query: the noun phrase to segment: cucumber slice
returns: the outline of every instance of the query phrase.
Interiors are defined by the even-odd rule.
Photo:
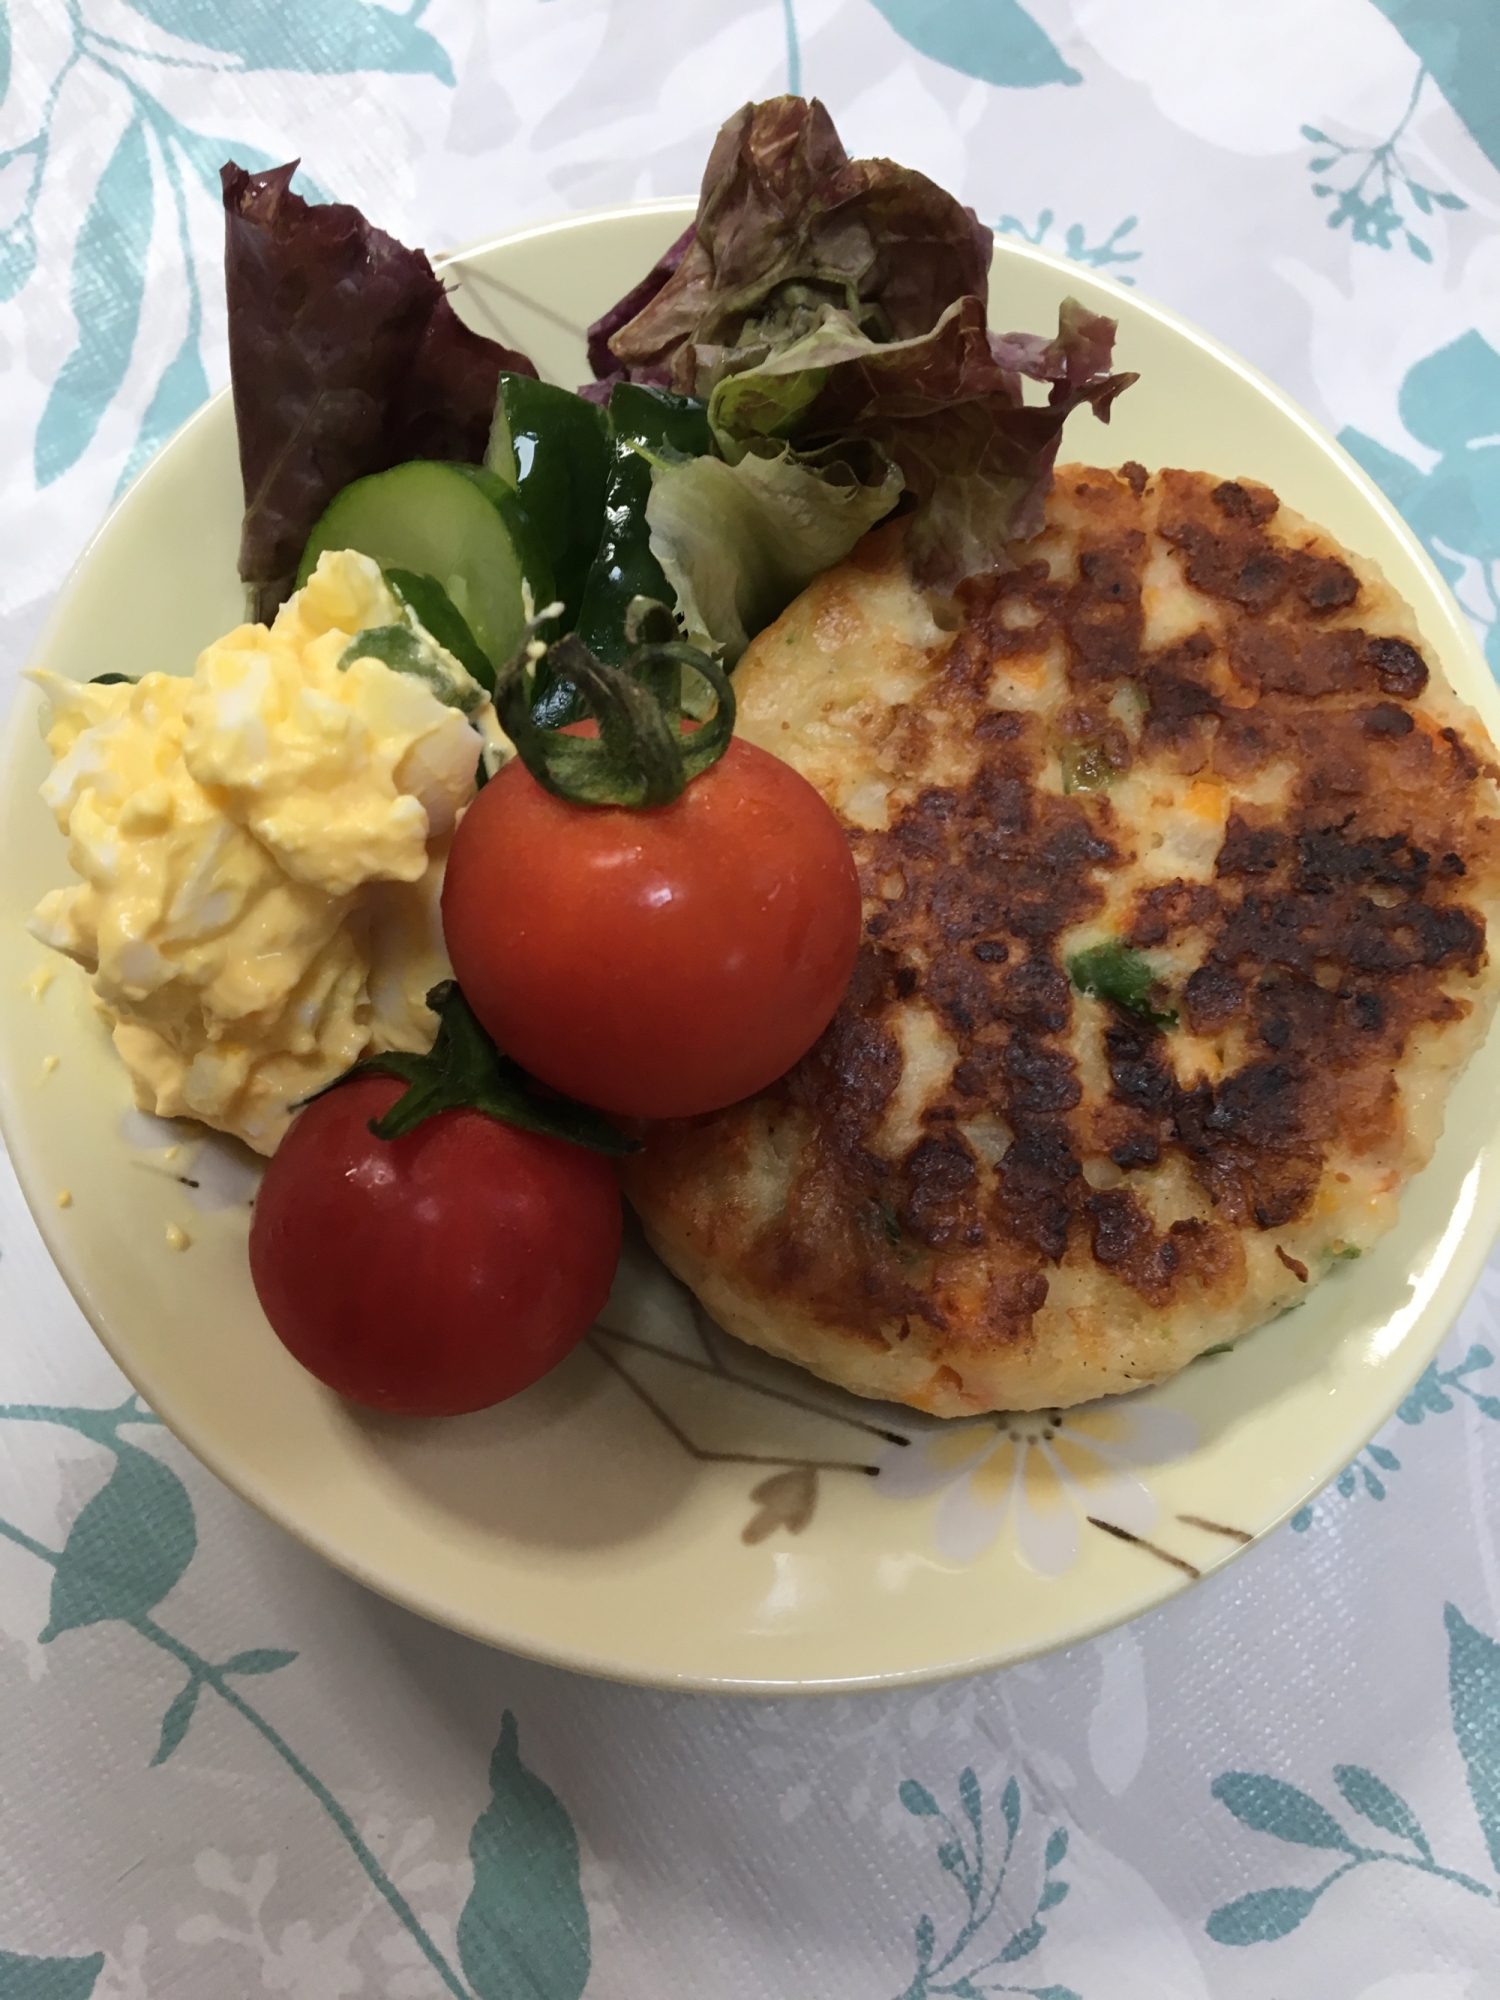
[[[568,390],[524,376],[501,373],[486,465],[515,490],[551,561],[558,595],[566,607],[561,629],[570,629],[576,618],[587,575],[597,552],[604,525],[605,488],[612,453],[603,409]]]
[[[309,536],[296,580],[302,588],[325,550],[353,549],[387,565],[437,579],[495,668],[506,663],[522,641],[526,617],[522,586],[528,585],[536,611],[553,600],[553,572],[540,539],[515,493],[485,468],[437,461],[414,461],[351,483],[336,496]]]

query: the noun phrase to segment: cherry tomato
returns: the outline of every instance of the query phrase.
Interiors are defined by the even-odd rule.
[[[249,1247],[252,1279],[271,1326],[295,1357],[321,1381],[353,1401],[387,1412],[426,1416],[469,1412],[508,1398],[538,1379],[576,1345],[605,1303],[620,1253],[621,1207],[616,1175],[608,1160],[563,1141],[505,1125],[475,1110],[442,1111],[397,1141],[380,1141],[368,1130],[405,1088],[396,1078],[371,1075],[341,1086],[301,1111],[267,1168],[254,1208]]]
[[[832,1017],[852,973],[860,932],[860,892],[846,836],[821,796],[785,762],[736,737],[722,757],[668,806],[642,810],[572,805],[549,794],[516,759],[483,788],[454,836],[442,897],[443,928],[456,977],[474,1011],[500,1047],[544,1083],[615,1115],[659,1119],[707,1112],[749,1096],[779,1077],[812,1045]]]

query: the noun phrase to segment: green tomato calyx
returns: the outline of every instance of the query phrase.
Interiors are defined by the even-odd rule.
[[[623,1135],[600,1111],[546,1090],[497,1048],[475,1016],[455,981],[446,980],[427,992],[427,1005],[440,1018],[437,1036],[428,1054],[391,1050],[360,1061],[329,1089],[364,1075],[387,1074],[401,1078],[409,1087],[369,1129],[381,1140],[398,1140],[441,1111],[468,1108],[518,1128],[561,1139],[601,1154],[620,1157],[640,1150],[639,1143]]]
[[[525,643],[497,678],[494,701],[500,723],[532,777],[553,795],[575,805],[650,808],[671,804],[692,780],[722,757],[732,737],[737,704],[726,672],[709,655],[677,638],[672,612],[654,600],[638,597],[630,603],[625,629],[631,649],[622,667],[602,661],[573,633],[548,645],[537,636],[538,628],[562,608],[552,607],[530,622]],[[598,736],[579,736],[537,720],[536,696],[544,660],[548,685],[569,684],[597,724]],[[714,700],[713,712],[688,734],[683,732],[685,673],[705,684]]]

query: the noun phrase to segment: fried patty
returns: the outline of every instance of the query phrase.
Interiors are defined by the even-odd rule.
[[[846,825],[864,889],[864,940],[853,984],[825,1036],[781,1083],[726,1112],[654,1128],[625,1181],[654,1246],[727,1330],[853,1390],[944,1415],[1065,1405],[1157,1380],[1295,1302],[1338,1258],[1367,1248],[1395,1219],[1400,1186],[1430,1158],[1448,1085],[1487,1029],[1497,987],[1485,940],[1500,898],[1500,794],[1492,745],[1425,657],[1413,616],[1379,573],[1251,483],[1133,466],[1059,471],[1044,531],[1005,574],[969,583],[939,617],[908,575],[899,523],[877,531],[758,637],[736,672],[740,730],[805,773]]]

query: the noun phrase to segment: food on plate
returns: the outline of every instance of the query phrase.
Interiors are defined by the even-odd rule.
[[[266,616],[325,548],[346,546],[446,580],[497,670],[525,616],[519,582],[539,607],[556,587],[563,610],[549,637],[574,629],[600,659],[620,663],[630,602],[642,595],[675,609],[686,638],[733,665],[751,636],[905,498],[912,551],[925,581],[948,586],[999,561],[1007,539],[1035,530],[1065,419],[1085,403],[1103,419],[1133,375],[1110,372],[1114,322],[1063,300],[1056,336],[989,332],[985,295],[993,232],[925,176],[886,160],[850,161],[822,104],[786,96],[742,109],[721,131],[705,171],[696,221],[670,255],[590,329],[589,356],[599,378],[580,397],[535,381],[532,363],[461,326],[423,254],[400,246],[346,206],[309,206],[289,191],[294,163],[258,174],[224,169],[230,356],[245,494],[241,570]],[[516,502],[486,515],[454,475],[482,461]],[[547,721],[577,719],[567,689],[541,686]],[[424,495],[441,477],[450,492],[432,520]],[[1025,402],[1026,379],[1046,386],[1046,402]]]
[[[245,501],[239,572],[251,589],[253,617],[267,623],[290,593],[307,537],[334,494],[351,481],[412,459],[483,461],[501,369],[536,372],[527,358],[471,330],[458,318],[423,252],[402,246],[344,203],[308,204],[289,189],[296,161],[254,175],[231,163],[221,169],[226,225],[225,268],[231,372]]]
[[[373,1050],[426,1050],[437,1026],[424,995],[448,971],[437,920],[443,857],[458,815],[473,796],[482,739],[465,710],[484,720],[485,696],[461,663],[423,631],[365,556],[326,553],[306,586],[284,605],[271,627],[243,624],[204,651],[190,677],[150,672],[136,684],[41,677],[52,714],[46,740],[55,762],[42,793],[66,838],[78,884],[46,895],[32,921],[33,934],[83,965],[142,1108],[165,1117],[193,1117],[268,1154],[276,1149],[295,1105]],[[398,641],[407,672],[384,663]]]
[[[1006,542],[1037,529],[1064,421],[1085,403],[1102,419],[1133,375],[1110,373],[1115,323],[1065,299],[1055,337],[989,332],[985,297],[993,238],[987,225],[923,175],[888,160],[850,161],[822,104],[784,96],[742,108],[720,131],[705,170],[695,224],[646,280],[590,329],[590,360],[604,383],[646,383],[704,400],[712,448],[654,463],[647,511],[652,543],[692,639],[722,649],[728,665],[812,577],[838,560],[906,494],[912,509],[909,542],[923,580],[946,586],[1005,561]],[[1023,377],[1048,385],[1046,404],[1025,404]]]
[[[818,793],[783,760],[738,737],[672,801],[646,809],[576,805],[551,794],[518,758],[490,782],[463,820],[449,857],[442,898],[444,934],[460,986],[494,1039],[538,1079],[616,1115],[658,1119],[717,1109],[771,1083],[817,1040],[845,992],[860,940],[860,890],[843,830]]]
[[[486,687],[525,637],[528,592],[533,606],[552,601],[554,582],[545,544],[510,487],[480,466],[415,460],[353,482],[338,494],[311,530],[297,570],[297,585],[304,586],[326,551],[355,550],[380,565],[435,579],[471,631],[489,665],[477,670]]]
[[[1395,1219],[1401,1185],[1430,1158],[1450,1083],[1486,1032],[1500,979],[1485,939],[1500,910],[1500,803],[1494,747],[1425,655],[1412,615],[1376,570],[1248,481],[1129,466],[1059,473],[1042,534],[932,610],[898,521],[816,582],[752,646],[734,675],[741,733],[787,760],[824,794],[848,830],[864,890],[864,947],[847,997],[821,1042],[779,1083],[718,1115],[655,1127],[623,1178],[653,1245],[727,1330],[855,1390],[952,1417],[984,1409],[1055,1407],[1152,1382],[1299,1300],[1336,1260],[1366,1250]]]
[[[612,431],[604,411],[575,393],[521,373],[501,372],[485,457],[486,466],[511,490],[551,560],[556,598],[563,602],[562,630],[575,625],[586,585],[599,552],[607,490],[614,460]],[[545,604],[553,594],[532,587],[535,604]]]
[[[377,1058],[302,1109],[265,1172],[254,1208],[249,1247],[251,1274],[268,1321],[292,1354],[326,1385],[358,1403],[392,1414],[437,1417],[484,1408],[529,1386],[575,1347],[606,1302],[620,1253],[621,1205],[617,1179],[606,1155],[620,1146],[605,1124],[579,1108],[545,1105],[529,1095],[485,1046],[459,996],[448,986],[432,994],[443,1021],[433,1056]]]
[[[594,655],[617,665],[628,648],[627,625],[631,604],[639,597],[675,607],[674,591],[661,566],[649,511],[650,496],[664,467],[690,461],[711,450],[712,441],[703,404],[659,389],[618,383],[611,392],[604,416],[607,445],[602,512],[594,523],[595,555],[583,579],[575,630]],[[571,458],[572,439],[555,429],[539,440],[533,474],[548,452],[554,465],[558,457]],[[564,712],[552,695],[542,713],[561,720]]]
[[[1065,420],[1084,405],[1104,420],[1133,375],[1112,371],[1114,323],[1064,298],[1054,336],[989,330],[990,230],[920,173],[847,156],[822,105],[784,97],[738,112],[714,144],[693,225],[588,335],[596,382],[574,395],[460,322],[427,262],[341,206],[309,207],[290,193],[291,168],[224,172],[231,369],[245,493],[241,567],[260,617],[207,649],[190,678],[78,686],[50,677],[53,806],[83,885],[46,898],[33,928],[85,966],[143,1107],[202,1120],[272,1156],[252,1226],[251,1272],[273,1328],[323,1382],[378,1409],[434,1414],[478,1407],[524,1387],[578,1341],[607,1293],[621,1234],[615,1158],[653,1244],[726,1329],[855,1390],[943,1414],[1065,1405],[1157,1380],[1285,1307],[1392,1224],[1402,1184],[1431,1154],[1448,1085],[1487,1027],[1499,980],[1485,945],[1500,899],[1500,772],[1482,728],[1431,670],[1410,614],[1375,570],[1248,481],[1193,471],[1053,469]]]

